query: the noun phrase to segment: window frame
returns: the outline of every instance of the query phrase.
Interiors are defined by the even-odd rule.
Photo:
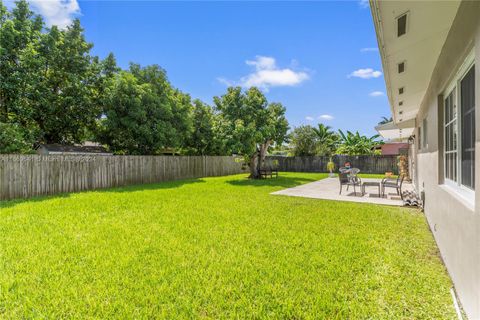
[[[406,11],[396,17],[395,20],[396,25],[395,26],[397,39],[407,35],[409,29],[410,11]],[[399,22],[402,17],[405,17],[405,31],[404,33],[399,35],[398,30],[399,32]]]
[[[450,94],[454,92],[454,97],[453,102],[456,106],[456,118],[447,123],[445,117],[442,122],[443,134],[443,148],[442,153],[444,161],[443,171],[444,179],[444,184],[452,189],[461,196],[474,204],[475,198],[475,191],[476,190],[462,184],[462,144],[461,129],[463,125],[461,117],[461,83],[462,81],[470,70],[475,64],[475,59],[474,50],[472,50],[460,67],[446,88],[443,92],[443,98],[444,114],[445,116],[446,101]],[[457,156],[456,167],[456,181],[447,178],[447,163],[446,159],[447,138],[446,136],[447,132],[446,127],[454,121],[456,121],[455,127],[456,133],[456,148],[455,152]],[[452,153],[451,149],[448,153]]]

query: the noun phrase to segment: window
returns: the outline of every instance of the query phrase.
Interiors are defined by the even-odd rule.
[[[419,140],[418,149],[421,150],[422,148],[423,142],[422,144],[423,139],[422,132],[422,127],[420,127],[418,128],[418,132]]]
[[[474,67],[472,67],[462,80],[460,85],[461,105],[461,177],[462,175],[461,183],[469,188],[474,189],[475,185],[475,125],[475,76]]]
[[[422,128],[423,133],[422,135],[422,139],[421,144],[422,142],[422,148],[427,148],[428,146],[428,138],[427,133],[428,135],[427,126],[427,118],[423,119],[422,126],[423,130]]]
[[[397,18],[397,37],[399,37],[405,34],[406,34],[407,22],[407,13],[406,13],[401,16]]]
[[[399,88],[399,93],[400,95],[404,93],[404,87],[400,87],[402,88]]]
[[[445,133],[445,178],[453,181],[457,181],[457,116],[457,112],[455,98],[455,87],[452,92],[448,96],[445,101],[444,115],[445,123],[444,131]]]
[[[402,62],[398,64],[398,73],[403,73],[405,70],[405,62]]]
[[[448,92],[444,102],[444,145],[445,179],[457,185],[473,190],[475,189],[475,94],[475,75],[474,66],[471,66],[465,74],[461,77],[457,78],[452,89]]]

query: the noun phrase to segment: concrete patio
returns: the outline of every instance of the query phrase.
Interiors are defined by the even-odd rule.
[[[346,186],[343,187],[342,194],[339,194],[340,186],[338,177],[333,178],[328,178],[295,187],[282,190],[271,193],[270,194],[321,199],[343,201],[388,205],[397,206],[403,206],[404,204],[400,197],[395,193],[395,189],[387,188],[385,191],[385,196],[380,198],[379,194],[378,187],[372,186],[367,186],[365,190],[365,195],[362,196],[360,187],[356,188],[357,193],[355,194],[352,185],[347,192]],[[414,191],[412,184],[404,182],[402,186],[402,191]],[[361,180],[364,182],[381,182],[381,179],[366,178]]]

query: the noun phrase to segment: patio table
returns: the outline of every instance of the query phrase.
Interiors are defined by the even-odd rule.
[[[374,186],[378,187],[378,194],[380,198],[381,196],[381,183],[379,182],[372,181],[362,182],[362,193],[365,194],[365,187],[370,186]]]

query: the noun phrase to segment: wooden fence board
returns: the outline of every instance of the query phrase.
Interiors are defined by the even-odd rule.
[[[382,156],[378,155],[366,156],[354,156],[336,155],[331,158],[336,167],[337,172],[338,168],[343,166],[346,161],[350,162],[352,166],[360,169],[362,173],[382,174],[388,171],[392,171],[396,174],[398,173],[397,156]],[[319,157],[315,156],[295,157],[273,156],[268,156],[265,161],[272,166],[272,161],[277,160],[279,169],[280,171],[303,172],[328,172],[327,165],[330,159],[329,157]]]
[[[19,198],[28,198],[33,196],[44,195],[130,185],[182,179],[227,175],[241,173],[241,164],[236,162],[234,157],[222,156],[108,156],[27,155],[0,155],[0,200],[5,200]]]

